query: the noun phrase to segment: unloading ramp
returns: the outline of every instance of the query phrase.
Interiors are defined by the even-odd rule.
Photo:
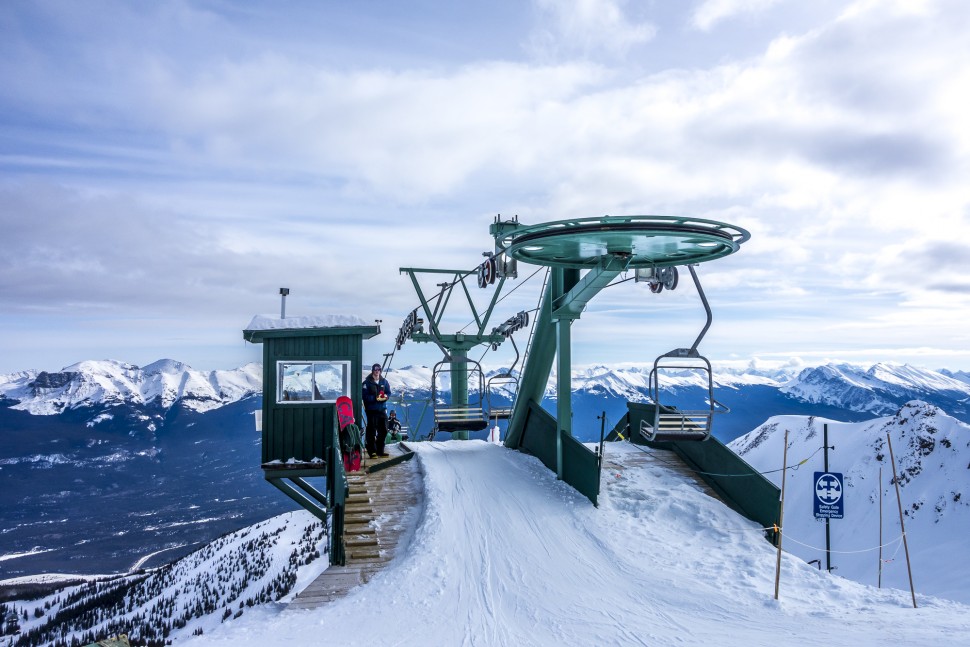
[[[703,492],[709,496],[727,504],[721,495],[714,489],[672,449],[666,449],[642,447],[642,451],[634,453],[624,453],[621,458],[614,455],[609,451],[609,444],[604,448],[603,467],[603,472],[607,479],[620,475],[628,469],[637,469],[658,468],[677,475],[682,479],[696,486],[698,490]]]
[[[655,419],[657,404],[628,402],[628,411],[606,437],[606,441],[627,441],[644,449],[644,454],[654,453],[656,461],[672,455],[679,459],[672,464],[682,465],[692,473],[692,479],[700,481],[723,502],[740,514],[766,528],[776,527],[779,522],[780,510],[780,489],[715,437],[711,436],[703,441],[671,441],[659,442],[649,441],[646,434],[641,431],[644,427],[643,422]],[[767,535],[769,541],[775,542],[775,533],[768,530]],[[609,455],[608,442],[604,454]]]

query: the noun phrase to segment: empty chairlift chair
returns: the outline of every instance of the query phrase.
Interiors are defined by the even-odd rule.
[[[712,322],[711,309],[693,266],[687,266],[705,310],[707,319],[706,324],[691,347],[675,349],[657,358],[649,377],[650,396],[655,404],[653,420],[641,420],[640,433],[646,440],[655,442],[672,441],[703,441],[710,437],[714,413],[729,413],[729,408],[715,400],[713,392],[713,373],[709,360],[700,354],[697,349]],[[674,372],[692,372],[700,374],[707,390],[704,405],[680,410],[663,402],[661,398],[661,382],[665,380],[661,375]],[[673,280],[676,285],[676,272]]]
[[[437,363],[433,369],[432,378],[432,399],[434,410],[434,420],[435,424],[431,438],[438,431],[450,432],[463,431],[479,431],[487,427],[487,421],[483,408],[482,396],[484,389],[484,378],[480,365],[476,362],[470,359],[465,363],[474,367],[467,369],[461,369],[468,378],[468,402],[450,403],[439,402],[439,389],[438,384],[445,375],[455,373],[456,369],[446,360]],[[472,399],[471,386],[473,382],[477,385]],[[452,398],[454,398],[454,385],[452,380]]]
[[[506,420],[511,417],[513,409],[515,395],[518,390],[518,379],[510,371],[498,374],[488,379],[486,390],[486,397],[489,418],[493,420]],[[501,391],[506,388],[510,388],[512,395],[508,404],[499,403],[499,399]]]
[[[486,398],[489,414],[489,418],[495,421],[509,419],[512,415],[515,398],[518,392],[519,382],[518,378],[514,376],[513,371],[519,360],[520,354],[511,333],[527,325],[530,318],[525,311],[520,313],[495,329],[495,331],[504,334],[511,343],[516,354],[515,359],[507,370],[490,377],[486,386]],[[511,390],[511,397],[508,405],[499,404],[499,397],[502,390]],[[493,350],[497,347],[493,346]]]
[[[710,363],[706,358],[688,349],[678,349],[658,358],[655,362],[650,374],[649,384],[650,396],[655,404],[653,419],[642,419],[640,426],[640,433],[646,440],[654,442],[673,441],[704,441],[711,435],[713,414],[728,412],[728,408],[715,400],[713,393],[713,376]],[[673,372],[701,374],[707,390],[704,407],[695,407],[679,409],[664,403],[661,394],[661,386]]]

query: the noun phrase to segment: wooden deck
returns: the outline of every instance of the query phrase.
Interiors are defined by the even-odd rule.
[[[409,537],[421,508],[423,485],[423,478],[418,461],[412,459],[397,463],[384,469],[378,468],[384,462],[399,460],[405,450],[399,445],[388,445],[389,458],[366,460],[365,469],[380,469],[371,473],[364,471],[348,474],[351,496],[346,500],[344,537],[347,565],[330,567],[295,597],[289,606],[293,608],[315,608],[346,595],[357,586],[366,583],[401,551],[407,548],[403,540]]]

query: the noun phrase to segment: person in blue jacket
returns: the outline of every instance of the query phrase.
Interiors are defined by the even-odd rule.
[[[365,435],[366,449],[370,458],[389,456],[385,451],[385,444],[387,433],[387,423],[386,402],[391,393],[389,383],[381,376],[382,364],[374,363],[370,374],[364,380],[362,386],[362,397],[367,420]]]

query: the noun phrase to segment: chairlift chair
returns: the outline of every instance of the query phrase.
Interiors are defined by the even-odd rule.
[[[514,406],[514,401],[518,391],[519,379],[513,375],[513,370],[520,358],[520,354],[513,338],[510,333],[507,337],[512,344],[516,354],[515,359],[507,370],[490,377],[486,386],[486,399],[490,419],[497,421],[511,418]],[[506,406],[498,405],[497,398],[502,387],[511,387],[512,395],[510,403]],[[529,320],[526,315],[525,322]]]
[[[474,365],[474,367],[467,369],[470,384],[473,376],[477,376],[477,401],[470,401],[464,404],[438,403],[438,383],[444,374],[455,372],[450,361],[446,359],[439,362],[434,366],[432,374],[432,402],[434,409],[434,427],[430,439],[438,431],[450,432],[463,431],[479,431],[486,428],[488,423],[483,408],[484,377],[480,364],[468,358],[465,363]]]
[[[500,373],[490,378],[487,383],[486,397],[488,409],[488,414],[490,419],[499,420],[506,420],[511,417],[514,406],[514,397],[518,390],[519,380],[510,371]],[[512,399],[508,405],[502,405],[498,404],[498,396],[503,387],[511,387],[512,394]]]
[[[394,396],[389,400],[402,412],[403,416],[399,415],[398,419],[401,425],[401,435],[410,437],[410,430],[412,426],[418,431],[427,409],[428,401],[424,399],[418,400],[408,400],[405,391],[399,396]],[[423,404],[421,411],[416,424],[412,425],[411,414],[411,406],[418,403]]]
[[[672,441],[704,441],[710,437],[714,413],[729,413],[729,408],[715,400],[713,392],[713,372],[709,360],[698,352],[697,347],[712,323],[712,312],[693,266],[688,264],[688,268],[707,315],[706,324],[690,348],[678,348],[659,356],[655,361],[649,377],[649,393],[655,404],[653,420],[641,420],[639,432],[647,441],[655,442]],[[679,410],[662,402],[660,397],[661,385],[661,374],[666,371],[698,371],[706,375],[708,407],[685,410]],[[677,272],[666,275],[673,284],[675,288]]]
[[[657,358],[649,376],[649,393],[655,404],[653,420],[641,420],[639,431],[642,437],[651,442],[678,441],[703,441],[708,439],[711,433],[714,413],[726,413],[730,409],[717,401],[713,394],[713,374],[709,360],[690,349],[678,349]],[[662,375],[666,371],[693,371],[702,373],[706,378],[708,408],[678,409],[663,403],[660,396]]]

